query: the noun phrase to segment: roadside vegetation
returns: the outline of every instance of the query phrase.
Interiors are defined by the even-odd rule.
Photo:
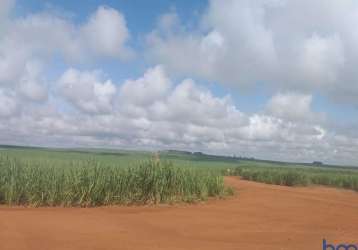
[[[234,190],[224,186],[223,176],[227,175],[240,176],[244,179],[271,184],[290,186],[324,185],[358,191],[358,168],[334,166],[319,164],[301,164],[265,161],[239,157],[217,157],[200,153],[191,153],[172,151],[160,152],[160,159],[153,159],[153,155],[148,152],[100,149],[58,149],[36,148],[9,146],[0,147],[0,204],[40,206],[90,206],[170,203],[181,202],[193,202],[205,200],[211,197],[221,197],[232,194]]]
[[[204,200],[210,197],[221,197],[232,193],[230,189],[225,187],[223,177],[219,172],[185,167],[176,167],[170,162],[157,159],[146,160],[136,165],[127,167],[121,167],[110,165],[104,165],[94,160],[80,161],[73,162],[63,166],[52,166],[46,162],[28,162],[3,156],[0,159],[0,204],[15,205],[46,206],[80,206],[85,207],[106,205],[151,204],[181,202],[192,202]]]
[[[237,175],[244,179],[253,181],[279,185],[293,186],[322,185],[353,190],[358,191],[358,170],[348,170],[332,169],[317,167],[270,167],[248,166],[241,166],[236,168],[227,170],[226,175]]]

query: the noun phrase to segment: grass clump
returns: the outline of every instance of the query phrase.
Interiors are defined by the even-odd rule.
[[[150,204],[180,202],[191,202],[205,200],[209,197],[225,196],[228,192],[224,185],[223,177],[217,173],[189,168],[182,168],[174,167],[171,163],[153,160],[144,161],[134,167],[126,167],[104,166],[93,160],[77,162],[72,163],[62,167],[55,167],[40,163],[28,163],[14,159],[0,157],[0,204],[17,205],[46,206],[94,206],[124,204]]]
[[[322,168],[306,167],[264,167],[248,166],[250,167],[241,166],[227,172],[231,175],[237,175],[244,179],[263,183],[290,186],[305,186],[314,184],[317,185],[322,185],[347,189],[358,191],[358,171],[352,170],[346,170]]]
[[[302,172],[296,171],[289,169],[278,169],[254,168],[256,169],[250,168],[240,168],[237,172],[243,179],[272,184],[288,186],[307,185],[309,181],[306,175]]]

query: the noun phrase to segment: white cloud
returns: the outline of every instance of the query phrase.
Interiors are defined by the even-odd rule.
[[[336,84],[336,81],[339,80],[339,73],[344,65],[344,53],[341,39],[337,36],[325,38],[314,35],[307,39],[304,43],[300,59],[299,60],[301,67],[302,74],[304,78],[303,81],[309,82],[313,84],[318,84],[325,85]]]
[[[351,29],[351,25],[357,21],[358,5],[353,1],[315,1],[261,0],[255,1],[243,0],[211,1],[197,28],[188,28],[174,11],[159,18],[158,27],[147,36],[152,61],[160,62],[160,66],[150,67],[142,76],[118,82],[113,81],[99,70],[87,70],[88,63],[109,59],[114,62],[131,58],[134,54],[129,45],[130,35],[124,15],[117,10],[101,6],[82,23],[77,23],[66,17],[48,12],[35,13],[21,17],[10,17],[13,1],[5,0],[0,2],[0,143],[12,143],[57,146],[106,146],[151,149],[175,148],[195,151],[252,156],[271,159],[303,161],[321,160],[333,162],[352,163],[357,162],[358,136],[354,129],[342,129],[328,123],[322,114],[313,109],[314,91],[351,103],[357,103],[358,89],[356,71],[358,48],[358,33]],[[230,95],[221,96],[199,84],[201,78],[238,87],[245,87],[260,84],[274,94],[263,109],[247,113],[237,106]],[[53,61],[60,67],[51,68]]]
[[[162,66],[158,66],[148,70],[143,77],[135,80],[129,80],[125,81],[121,87],[119,96],[120,100],[127,104],[131,104],[135,105],[144,106],[152,104],[156,101],[161,99],[167,94],[168,90],[171,86],[171,81],[166,75]]]
[[[234,83],[242,85],[249,84],[261,74],[270,74],[273,66],[277,65],[273,38],[270,30],[266,29],[263,23],[264,14],[260,9],[255,7],[250,1],[211,1],[208,12],[203,17],[203,21],[207,27],[203,30],[200,29],[191,33],[182,28],[172,27],[183,32],[170,32],[160,29],[156,30],[149,35],[148,40],[150,48],[150,55],[162,63],[166,65],[174,72],[193,75],[219,81],[233,84]]]
[[[0,90],[4,93],[12,93],[11,98],[7,95],[3,98],[3,102],[10,103],[10,99],[16,99],[16,110],[20,110],[31,102],[45,102],[48,98],[51,87],[46,76],[54,58],[63,59],[65,63],[83,63],[100,58],[117,58],[126,59],[134,53],[127,45],[129,34],[124,16],[118,10],[100,6],[83,24],[76,24],[70,19],[48,11],[26,15],[22,17],[13,17],[9,14],[15,2],[6,0],[0,2],[0,20],[2,24],[0,28]],[[74,93],[67,93],[68,98],[79,108],[88,112],[110,112],[111,100],[116,88],[109,82],[101,83],[96,77],[92,77],[93,82],[87,84],[90,89],[78,90],[80,97],[77,101]],[[86,81],[79,72],[78,80]],[[74,83],[70,81],[70,84],[87,85],[82,82]],[[91,74],[85,71],[84,75]]]
[[[186,79],[176,86],[172,92],[168,97],[164,105],[168,110],[162,113],[167,115],[167,119],[168,119],[182,123],[191,123],[198,126],[205,126],[217,128],[226,125],[229,129],[233,122],[237,123],[233,126],[238,126],[245,122],[245,116],[239,111],[236,108],[231,102],[230,97],[227,96],[222,98],[216,97],[208,90],[199,86],[191,79]]]
[[[44,83],[42,82],[46,81],[41,77],[43,68],[41,64],[33,61],[32,62],[28,62],[25,66],[25,70],[24,74],[20,80],[18,84],[18,88],[20,93],[26,98],[32,101],[40,102],[46,100],[48,96],[48,91]]]
[[[312,99],[312,95],[308,95],[297,93],[278,93],[271,98],[268,103],[266,108],[268,113],[276,117],[279,117],[288,120],[292,120],[298,122],[300,121],[305,122],[310,121],[316,118],[318,118],[317,115],[312,112],[311,107]]]
[[[281,93],[273,96],[264,112],[250,114],[240,111],[229,96],[217,96],[191,79],[186,79],[176,84],[172,82],[163,67],[157,66],[147,70],[142,77],[124,81],[118,88],[110,79],[106,80],[99,71],[81,71],[74,69],[67,69],[58,80],[58,91],[51,92],[51,98],[41,106],[26,102],[12,92],[0,91],[0,114],[3,118],[0,127],[0,140],[4,143],[28,143],[45,145],[70,146],[105,146],[150,149],[160,149],[173,148],[214,153],[232,154],[274,159],[298,161],[307,161],[320,160],[332,162],[351,163],[358,159],[348,148],[358,148],[358,136],[348,136],[327,128],[322,121],[312,120],[305,122],[307,112],[315,116],[317,115],[310,108],[313,96],[294,93]],[[65,107],[59,96],[59,94],[79,111],[73,112]],[[292,116],[288,113],[289,107],[294,101],[297,113]],[[22,112],[17,112],[21,104]]]
[[[178,16],[176,12],[171,11],[171,12],[161,15],[158,21],[158,25],[159,29],[160,29],[167,32],[171,32],[180,25],[180,21]]]
[[[109,80],[101,82],[99,72],[81,72],[75,69],[68,69],[61,77],[58,82],[59,89],[61,93],[61,95],[79,109],[85,112],[96,114],[100,114],[107,113],[111,112],[112,106],[113,98],[116,93],[116,88],[113,83]]]
[[[282,130],[282,121],[273,117],[258,115],[254,115],[249,118],[249,124],[246,126],[244,126],[241,132],[242,136],[249,139],[254,140],[269,140],[273,138],[274,138],[278,139],[279,135],[285,131]]]
[[[2,0],[0,4],[0,16],[3,17],[7,17],[9,12],[12,8],[14,4],[14,0]]]
[[[6,118],[14,116],[18,110],[18,105],[15,94],[13,92],[7,91],[0,89],[0,118]]]
[[[161,23],[148,36],[149,56],[153,62],[164,64],[173,73],[185,76],[189,75],[241,88],[253,87],[263,84],[265,88],[275,91],[292,91],[319,92],[332,100],[357,105],[358,90],[357,86],[358,79],[355,68],[358,62],[358,33],[351,29],[352,24],[358,22],[358,3],[353,0],[342,1],[328,0],[313,1],[303,0],[284,0],[280,1],[262,0],[257,1],[241,0],[211,0],[207,9],[202,16],[198,27],[189,29],[178,20],[164,27]]]
[[[52,57],[59,56],[70,62],[86,62],[100,57],[119,58],[126,59],[134,53],[126,44],[129,38],[129,34],[124,16],[115,9],[104,7],[99,7],[94,14],[89,17],[89,20],[81,25],[77,25],[67,19],[46,12],[29,15],[22,18],[8,19],[8,28],[4,34],[0,37],[0,84],[10,84],[19,80],[24,73],[27,62],[35,58],[38,60],[46,60]]]
[[[2,0],[0,3],[0,37],[5,30],[7,23],[9,14],[13,7],[15,2],[14,0]]]
[[[88,42],[88,46],[98,55],[110,56],[120,56],[124,58],[131,55],[132,51],[125,47],[125,44],[129,37],[129,32],[126,25],[126,21],[124,17],[121,13],[114,9],[106,7],[99,7],[97,11],[90,18],[87,24],[84,25],[82,29],[84,39],[81,41],[85,43]]]

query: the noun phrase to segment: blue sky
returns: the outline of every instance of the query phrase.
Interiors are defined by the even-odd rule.
[[[31,0],[27,1],[23,0],[17,1],[16,15],[26,15],[30,12],[48,11],[52,11],[67,15],[71,17],[75,23],[85,22],[91,12],[92,14],[100,5],[109,6],[118,10],[125,14],[127,25],[132,35],[131,45],[138,49],[142,49],[143,35],[151,31],[156,24],[161,14],[163,14],[173,10],[184,20],[186,20],[186,26],[195,25],[200,17],[200,13],[202,13],[207,6],[207,1],[191,1],[187,0],[181,1],[167,1],[163,0],[153,1],[142,1],[138,0],[128,1],[123,0],[117,1],[86,0],[85,3],[80,1],[72,1],[66,0],[61,2],[52,0],[48,1],[41,1]]]
[[[185,1],[170,1],[162,0],[150,2],[137,0],[131,1],[113,1],[89,0],[84,4],[78,1],[54,1],[18,0],[16,6],[15,16],[25,16],[31,13],[36,13],[46,11],[53,12],[62,15],[68,15],[75,23],[80,24],[86,21],[89,15],[97,9],[99,5],[109,6],[118,10],[125,14],[127,25],[131,33],[130,45],[137,50],[139,54],[144,50],[143,45],[146,34],[152,31],[153,27],[155,27],[161,15],[173,11],[179,15],[180,19],[185,20],[185,24],[188,28],[196,26],[200,21],[200,17],[207,7],[208,2],[203,0],[195,1],[183,0]],[[203,79],[198,79],[201,84],[205,85],[209,88],[217,95],[223,96],[230,94],[236,104],[240,106],[243,111],[252,113],[260,110],[270,96],[267,90],[253,89],[249,91],[246,90],[242,93],[236,89]],[[104,60],[91,63],[89,67],[94,69],[99,67],[114,80],[119,83],[125,79],[139,77],[151,63],[144,61],[140,56],[135,60],[123,63],[117,60]],[[50,70],[49,75],[54,78],[62,71],[66,68],[66,64],[57,59],[54,63]],[[184,76],[177,79],[181,80]]]
[[[97,0],[95,1],[89,0],[84,3],[80,1],[53,1],[19,0],[16,5],[15,16],[25,16],[30,13],[47,12],[52,12],[61,15],[67,16],[78,25],[85,22],[91,13],[95,12],[98,6],[108,6],[116,9],[125,14],[126,22],[131,34],[131,38],[129,42],[130,46],[136,49],[140,53],[143,51],[145,35],[151,31],[158,21],[159,17],[163,14],[174,10],[182,18],[189,21],[187,23],[194,23],[198,22],[199,14],[207,5],[207,1],[168,1],[162,0],[153,2],[136,0],[132,1],[103,1]],[[91,62],[90,67],[96,68],[101,67],[106,73],[110,74],[113,79],[119,82],[130,77],[139,77],[148,66],[148,63],[144,61],[140,55],[136,60],[128,61],[124,63],[120,61],[107,59],[100,61]],[[59,60],[53,68],[54,71],[61,71],[66,65]]]
[[[164,0],[151,2],[135,0],[136,1],[86,1],[86,4],[76,1],[61,1],[61,4],[57,1],[39,1],[33,0],[27,1],[21,0],[16,3],[16,10],[13,14],[20,17],[33,13],[44,12],[49,11],[61,15],[69,16],[75,23],[80,24],[86,21],[89,15],[96,10],[98,6],[102,5],[111,7],[119,10],[125,14],[127,25],[131,33],[130,45],[139,52],[143,50],[144,36],[152,30],[156,25],[161,15],[168,12],[175,11],[182,20],[186,20],[185,24],[189,27],[197,25],[200,20],[200,15],[207,7],[208,1],[166,1]],[[115,81],[120,82],[128,78],[133,78],[138,77],[143,73],[150,63],[143,61],[143,58],[140,57],[135,60],[123,63],[117,60],[104,60],[91,63],[89,67],[94,69],[99,67]],[[252,90],[243,94],[230,88],[213,82],[206,81],[200,78],[201,84],[206,85],[217,95],[224,96],[230,93],[233,98],[234,102],[247,112],[254,112],[260,109],[269,96],[268,94],[264,93],[257,94],[257,91]],[[66,64],[59,59],[54,59],[53,64],[48,73],[48,76],[54,79],[66,68]]]
[[[64,146],[133,148],[154,150],[172,148],[223,154],[249,155],[262,158],[295,161],[308,161],[321,160],[334,163],[355,164],[357,160],[358,135],[355,131],[357,121],[358,79],[355,72],[358,61],[357,34],[350,29],[350,23],[358,20],[358,4],[351,0],[341,3],[333,0],[312,2],[262,0],[253,2],[248,0],[172,1],[66,1],[4,0],[0,5],[0,117],[0,143],[53,146]]]
[[[70,1],[66,0],[60,2],[52,0],[41,1],[35,0],[18,0],[14,14],[18,16],[25,16],[31,13],[36,13],[44,11],[57,12],[57,14],[68,15],[75,23],[80,24],[86,21],[89,15],[100,5],[109,6],[118,10],[125,14],[127,25],[131,33],[130,45],[140,53],[145,49],[143,45],[145,34],[149,33],[156,25],[161,15],[175,10],[181,20],[185,20],[185,25],[189,27],[193,27],[199,23],[201,14],[205,11],[208,5],[208,1],[199,0],[195,1],[183,0],[185,1],[174,1],[158,0],[153,2],[136,0],[132,1],[111,1],[91,0],[85,1],[85,4],[79,1]],[[263,89],[262,85],[256,88],[242,91],[203,79],[198,79],[201,84],[205,85],[209,88],[216,94],[222,96],[229,94],[232,96],[234,101],[243,111],[252,113],[256,112],[262,108],[273,93],[267,89]],[[151,63],[144,61],[140,56],[135,60],[123,63],[117,60],[106,60],[92,63],[89,67],[94,68],[101,67],[106,74],[110,75],[113,80],[120,82],[128,78],[139,77]],[[331,117],[344,122],[348,122],[358,114],[356,108],[346,104],[334,105],[324,97],[318,94],[312,102],[313,109],[319,112],[329,111]],[[66,67],[60,60],[56,60],[52,68],[54,77]]]
[[[25,15],[31,12],[36,12],[51,9],[56,9],[60,11],[70,13],[76,22],[84,22],[88,16],[88,14],[94,12],[98,6],[103,5],[117,9],[126,14],[126,18],[128,23],[128,27],[135,32],[147,32],[152,29],[161,13],[165,13],[173,9],[183,18],[191,22],[196,22],[200,14],[207,6],[207,1],[200,0],[196,1],[185,0],[181,1],[171,1],[161,0],[151,1],[131,0],[133,1],[119,0],[104,1],[98,0],[74,1],[66,0],[60,2],[53,0],[44,0],[46,1],[32,0],[27,1],[22,0],[17,1],[16,10],[18,14]]]

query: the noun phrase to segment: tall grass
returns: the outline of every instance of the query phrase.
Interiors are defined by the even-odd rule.
[[[329,186],[353,190],[358,191],[358,171],[320,168],[314,168],[304,167],[300,168],[280,167],[256,167],[252,166],[248,167],[242,166],[228,172],[231,175],[240,175],[243,179],[272,184],[290,186],[305,186],[313,184]]]
[[[223,177],[216,173],[190,168],[182,168],[174,167],[171,163],[153,160],[144,161],[136,166],[124,168],[112,166],[104,166],[93,160],[77,162],[61,167],[53,167],[39,163],[29,163],[0,156],[0,204],[17,205],[46,206],[94,206],[120,204],[150,204],[157,203],[190,202],[207,199],[208,197],[221,196],[226,194]]]

